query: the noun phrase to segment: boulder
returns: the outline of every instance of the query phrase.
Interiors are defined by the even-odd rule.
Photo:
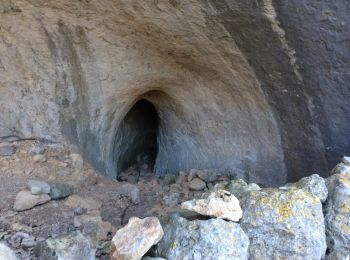
[[[196,191],[200,191],[205,189],[206,187],[206,183],[202,180],[198,178],[195,178],[191,180],[189,186],[190,189]]]
[[[65,198],[73,194],[74,190],[74,187],[71,185],[63,183],[51,183],[50,186],[51,187],[50,194],[51,199],[60,199]]]
[[[0,243],[0,260],[17,260],[17,258],[15,254],[9,247],[2,243]]]
[[[132,216],[126,226],[117,231],[116,235],[113,238],[111,248],[111,260],[138,260],[142,258],[152,246],[158,243],[162,239],[163,235],[163,230],[158,219],[154,217],[148,217],[144,219],[140,219]]]
[[[342,163],[337,164],[332,170],[331,173],[331,175],[338,174],[350,174],[350,166],[342,162]]]
[[[306,177],[303,178],[296,183],[286,185],[286,188],[294,188],[301,189],[317,197],[322,201],[320,202],[325,202],[327,198],[328,194],[328,190],[326,186],[325,180],[317,174],[313,174],[313,175]]]
[[[324,220],[322,209],[322,205],[318,197],[299,189],[282,190],[280,189],[263,189],[259,191],[252,191],[247,194],[241,202],[243,210],[243,216],[241,220],[241,225],[243,229],[250,238],[249,259],[320,259],[325,256],[326,248],[326,244]]]
[[[39,260],[55,260],[59,259],[79,260],[95,260],[95,249],[93,249],[88,238],[87,238],[79,232],[73,232],[68,234],[62,235],[55,238],[50,238],[36,245],[34,252],[37,255]]]
[[[33,195],[48,194],[50,193],[50,185],[47,183],[43,181],[35,180],[30,180],[27,185],[27,187],[31,192]]]
[[[214,191],[208,194],[204,194],[201,199],[194,199],[190,201],[183,202],[181,205],[182,208],[187,210],[194,211],[202,215],[220,218],[233,221],[238,221],[242,216],[242,211],[238,199],[234,195],[227,191],[223,190],[217,190],[219,191]]]
[[[14,145],[7,143],[0,143],[0,156],[11,156],[15,154],[17,149]]]
[[[346,156],[343,156],[342,161],[345,165],[350,166],[350,157]]]
[[[26,190],[23,190],[18,193],[15,199],[14,205],[13,209],[16,211],[22,211],[30,209],[38,205],[43,204],[51,200],[50,196],[46,194],[37,195],[33,195],[30,191]]]
[[[191,180],[196,177],[206,182],[212,182],[216,181],[218,177],[218,173],[214,171],[208,170],[203,170],[191,169],[189,175],[190,177],[191,175],[190,180]]]
[[[129,198],[133,204],[139,204],[141,201],[140,192],[139,188],[135,185],[127,183],[120,186],[116,189],[116,193],[117,195],[121,195]]]
[[[325,213],[325,217],[327,240],[329,252],[328,259],[349,259],[350,255],[350,174],[335,174],[328,178],[326,181],[327,186],[329,191],[329,195],[324,208]]]
[[[203,259],[207,260],[228,259],[234,259],[241,260],[248,259],[248,253],[249,239],[241,228],[239,224],[225,221],[221,219],[199,220],[190,221],[182,217],[178,214],[173,214],[166,217],[161,221],[164,229],[164,237],[155,248],[154,255],[162,257],[166,259]]]

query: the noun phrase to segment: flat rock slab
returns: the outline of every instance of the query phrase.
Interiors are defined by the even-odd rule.
[[[15,154],[17,149],[14,145],[6,143],[0,143],[0,156],[11,156]]]
[[[202,259],[209,260],[226,259],[241,260],[248,259],[248,253],[249,239],[242,229],[239,224],[222,220],[223,219],[197,220],[190,221],[177,214],[173,214],[162,219],[162,225],[164,229],[164,236],[155,249],[154,255],[168,259]]]
[[[138,260],[142,258],[152,246],[158,243],[162,239],[163,235],[163,230],[158,219],[154,217],[150,217],[143,219],[134,217],[129,220],[127,225],[121,229],[117,231],[116,235],[113,238],[111,248],[111,260]]]
[[[218,190],[205,195],[201,199],[188,201],[182,203],[181,207],[186,210],[194,211],[202,215],[207,216],[215,217],[228,220],[234,221],[238,221],[242,216],[242,211],[238,199],[234,195],[227,191],[223,190]]]
[[[15,211],[22,211],[30,209],[38,205],[43,204],[51,200],[50,196],[46,194],[37,195],[33,195],[30,191],[26,190],[23,190],[18,193],[15,200],[14,207],[13,207]]]
[[[2,243],[0,243],[0,260],[17,260],[17,258],[15,254],[9,247]]]
[[[60,199],[65,198],[73,194],[74,190],[74,187],[71,185],[63,183],[51,183],[50,186],[51,187],[50,194],[51,199]]]

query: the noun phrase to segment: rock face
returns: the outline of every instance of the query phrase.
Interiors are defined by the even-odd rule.
[[[50,196],[46,194],[38,195],[33,195],[30,191],[25,190],[21,191],[17,194],[14,204],[14,207],[13,207],[15,211],[22,211],[30,209],[38,205],[43,204],[51,200]]]
[[[125,227],[117,231],[116,235],[113,238],[111,248],[111,259],[116,260],[136,260],[141,259],[143,255],[147,253],[150,248],[161,240],[163,236],[163,230],[160,224],[158,219],[154,217],[150,217],[143,219],[133,217]]]
[[[209,195],[205,194],[201,199],[183,202],[181,205],[182,208],[187,210],[194,211],[202,215],[207,216],[215,217],[232,221],[238,221],[242,216],[242,211],[238,199],[234,195],[227,191],[223,190],[219,190],[210,193]]]
[[[0,243],[0,260],[17,260],[17,258],[13,251],[8,247],[2,243]]]
[[[350,254],[350,174],[335,174],[327,179],[327,186],[329,190],[329,196],[325,206],[325,218],[327,238],[328,248],[330,252],[328,259],[345,259],[349,258]]]
[[[10,144],[4,143],[0,143],[0,156],[10,156],[16,153],[16,147]]]
[[[35,252],[39,260],[55,260],[60,259],[79,260],[83,259],[90,260],[95,260],[95,250],[91,248],[89,240],[79,232],[75,232],[57,237],[58,238],[50,238],[37,245],[35,249]]]
[[[193,260],[198,259],[212,260],[221,259],[234,259],[241,260],[248,259],[248,251],[249,239],[238,224],[231,222],[227,222],[221,219],[197,220],[189,221],[176,214],[166,217],[162,222],[164,230],[164,236],[163,238],[156,247],[156,255],[168,259],[172,259],[176,260],[185,259]]]
[[[283,185],[286,180],[293,181],[311,172],[328,173],[328,167],[350,148],[350,141],[346,134],[350,132],[350,100],[349,79],[346,70],[349,66],[349,51],[347,37],[349,30],[348,1],[325,2],[315,6],[313,0],[272,1],[264,0],[260,2],[243,0],[223,1],[210,0],[178,1],[70,1],[66,0],[34,1],[13,0],[0,2],[1,19],[0,46],[0,137],[16,134],[24,138],[36,137],[76,144],[85,159],[107,175],[115,178],[128,161],[144,151],[139,147],[158,146],[154,170],[159,175],[193,169],[216,169],[221,172],[233,171],[240,177],[261,184]],[[150,118],[147,113],[140,111],[131,115],[130,125],[124,119],[135,103],[143,99],[151,103],[156,111],[158,124],[143,128],[133,118]],[[156,132],[156,138],[144,141],[150,132]],[[314,70],[312,64],[317,64],[319,70]]]
[[[287,191],[278,189],[263,189],[263,190],[249,192],[242,202],[243,214],[241,221],[241,226],[250,239],[249,254],[249,259],[284,259],[288,258],[305,259],[320,259],[325,255],[326,249],[326,244],[324,220],[321,203],[318,198],[300,189],[291,189]]]

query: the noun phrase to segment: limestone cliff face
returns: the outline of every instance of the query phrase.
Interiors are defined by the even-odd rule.
[[[118,162],[123,156],[125,141],[141,129],[123,128],[123,119],[138,100],[145,99],[153,104],[159,116],[158,149],[155,170],[158,175],[194,168],[207,168],[233,172],[253,182],[278,184],[314,172],[327,173],[328,164],[350,148],[350,140],[345,136],[349,131],[349,59],[349,45],[346,9],[349,4],[342,0],[337,4],[320,4],[316,6],[309,1],[271,1],[151,0],[144,1],[128,0],[109,1],[105,0],[76,1],[58,0],[0,0],[0,136],[16,134],[25,137],[33,136],[75,144],[89,161],[98,169],[114,178],[120,169]]]

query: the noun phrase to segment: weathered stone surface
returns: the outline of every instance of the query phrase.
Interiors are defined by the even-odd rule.
[[[4,143],[0,143],[0,156],[10,156],[16,153],[16,149],[17,150],[15,146],[10,144]]]
[[[250,239],[249,254],[249,259],[286,259],[290,258],[301,259],[320,259],[325,255],[326,249],[326,244],[324,220],[322,209],[322,204],[318,198],[302,190],[298,189],[283,190],[277,189],[263,189],[260,191],[252,191],[247,194],[242,202],[243,216],[240,224]]]
[[[350,157],[344,156],[343,155],[342,161],[345,165],[350,166]]]
[[[50,193],[50,185],[47,183],[43,181],[35,180],[30,180],[27,185],[28,188],[33,195],[48,194]]]
[[[71,153],[73,154],[70,154],[70,157],[72,162],[72,166],[78,169],[83,169],[84,163],[83,159],[80,154],[75,153]]]
[[[320,202],[325,202],[327,198],[328,194],[328,190],[326,186],[325,180],[317,174],[313,174],[313,175],[306,177],[302,178],[301,180],[296,183],[290,184],[287,185],[288,188],[294,188],[301,189],[317,197],[322,201]]]
[[[202,180],[198,178],[195,178],[191,180],[189,184],[189,188],[192,190],[197,191],[204,190],[206,187],[206,183]]]
[[[258,191],[262,189],[257,184],[253,183],[247,183],[241,179],[237,179],[239,180],[233,180],[224,188],[228,191],[236,196],[239,200],[242,198],[251,191]],[[221,186],[215,186],[215,188],[219,188]]]
[[[350,166],[349,166],[344,163],[340,163],[338,164],[332,169],[331,174],[331,175],[338,174],[350,174]]]
[[[2,243],[0,243],[0,260],[17,260],[17,258],[15,254],[9,247]]]
[[[80,208],[90,210],[88,211],[99,210],[102,206],[102,202],[96,199],[95,199],[88,197],[82,197],[77,195],[73,195],[69,197],[65,203],[65,205],[74,208]]]
[[[50,183],[50,187],[51,187],[49,196],[50,194],[51,199],[60,199],[65,198],[73,194],[74,191],[74,187],[72,185],[63,183]]]
[[[164,230],[164,236],[163,238],[156,247],[155,254],[168,259],[193,259],[191,260],[198,259],[212,260],[221,259],[234,259],[241,260],[248,259],[248,251],[249,239],[238,224],[231,222],[227,222],[221,219],[197,220],[189,221],[174,213],[173,215],[166,217],[162,222]]]
[[[330,252],[327,259],[334,259],[336,260],[341,259],[345,259],[349,258],[350,254],[350,174],[335,174],[328,178],[326,181],[329,192],[329,196],[325,205],[325,217],[326,229],[328,248]]]
[[[79,260],[83,259],[90,260],[95,260],[95,250],[91,246],[89,240],[79,232],[74,232],[54,238],[50,238],[38,244],[35,249],[35,253],[38,257],[39,260],[55,260],[60,259]]]
[[[141,201],[140,192],[139,188],[135,185],[127,183],[122,185],[116,189],[116,194],[128,197],[134,204],[139,204]]]
[[[142,258],[142,257],[150,248],[161,240],[163,236],[163,230],[160,224],[158,219],[154,217],[150,217],[143,219],[132,217],[126,226],[119,230],[117,232],[113,238],[112,242],[111,251],[111,260],[137,260]]]
[[[18,193],[15,199],[14,205],[13,209],[16,211],[22,211],[30,209],[38,205],[43,204],[51,200],[50,196],[46,194],[37,195],[33,195],[30,191],[26,190],[23,190]]]
[[[168,195],[165,195],[163,198],[163,202],[166,206],[170,207],[174,207],[180,203],[180,194],[178,193],[172,193]]]
[[[205,195],[205,196],[200,199],[196,200],[196,199],[189,201],[183,202],[181,205],[182,208],[187,210],[194,211],[202,215],[220,218],[233,221],[238,221],[242,216],[242,211],[238,199],[234,195],[227,191],[223,190],[218,190]]]
[[[192,178],[197,177],[202,180],[206,182],[213,182],[217,180],[218,174],[217,172],[209,170],[203,170],[191,169],[189,174]]]

